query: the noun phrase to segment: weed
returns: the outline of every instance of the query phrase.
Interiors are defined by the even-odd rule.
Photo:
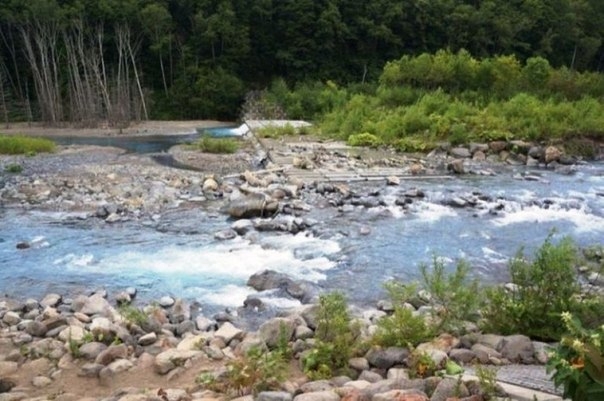
[[[19,164],[13,163],[5,166],[4,170],[6,171],[4,172],[15,174],[21,173],[23,171],[23,167]]]
[[[255,395],[262,391],[272,390],[277,389],[285,377],[286,369],[285,361],[280,353],[276,352],[265,352],[259,348],[252,348],[244,357],[231,361],[227,365],[227,372],[225,376],[221,378],[216,377],[210,373],[203,373],[196,379],[197,383],[209,389],[230,393],[240,396],[251,394]]]
[[[197,141],[190,145],[194,148],[203,152],[217,154],[231,154],[236,152],[239,148],[239,143],[235,139],[229,138],[213,138],[209,136],[203,136]]]
[[[430,355],[424,352],[420,351],[414,350],[409,357],[407,363],[409,367],[409,374],[410,378],[423,378],[430,377],[434,375],[436,371],[436,366]]]
[[[118,307],[118,311],[123,318],[128,322],[135,324],[139,326],[144,325],[149,319],[147,315],[140,309],[133,306],[129,304],[122,304]]]
[[[494,368],[481,365],[477,365],[475,370],[478,380],[481,391],[485,400],[490,400],[496,397],[497,393],[497,370]]]
[[[376,136],[370,133],[366,132],[360,134],[350,135],[347,141],[348,145],[353,146],[379,147],[383,142]]]
[[[291,124],[287,124],[283,126],[267,126],[260,129],[256,131],[257,135],[262,138],[278,138],[296,135],[298,131]],[[304,130],[304,134],[308,131]]]
[[[55,143],[47,139],[23,136],[14,136],[0,135],[0,154],[34,154],[44,152],[53,152],[55,149]]]
[[[381,318],[377,324],[377,330],[373,337],[373,341],[377,344],[383,346],[412,347],[428,340],[434,336],[434,332],[422,316],[414,314],[414,312],[402,305],[395,305],[395,309],[392,315]]]

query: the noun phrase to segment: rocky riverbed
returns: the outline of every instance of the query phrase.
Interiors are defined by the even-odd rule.
[[[372,210],[392,204],[404,211],[426,196],[420,188],[404,184],[405,177],[508,174],[507,166],[528,165],[572,174],[574,164],[582,160],[564,154],[562,148],[520,143],[475,144],[464,147],[443,146],[425,157],[371,152],[365,154],[305,141],[293,144],[263,143],[274,161],[279,156],[291,156],[291,166],[260,159],[255,146],[233,156],[200,155],[180,147],[169,152],[176,161],[193,166],[193,171],[158,165],[152,157],[104,147],[63,147],[57,153],[32,157],[0,156],[0,203],[3,208],[68,212],[66,218],[97,224],[137,223],[160,227],[163,215],[193,208],[231,216],[235,220],[230,227],[212,233],[217,239],[250,238],[263,232],[322,234],[322,224],[310,213],[315,210],[330,210],[344,214],[361,210]],[[277,289],[306,305],[283,313],[283,317],[260,322],[252,330],[240,325],[232,313],[219,313],[206,317],[190,299],[164,297],[146,307],[142,316],[116,306],[136,296],[136,289],[115,293],[49,294],[42,299],[6,299],[0,303],[0,400],[41,399],[70,400],[74,399],[159,400],[222,399],[227,396],[207,391],[194,380],[202,372],[223,375],[225,364],[253,345],[273,347],[279,326],[287,327],[290,341],[299,356],[310,347],[316,325],[313,304],[320,290],[312,283],[269,272],[259,273],[250,279],[249,285],[259,291]],[[280,392],[261,394],[256,398],[266,400],[391,400],[443,400],[459,394],[470,400],[481,400],[476,383],[460,384],[448,379],[408,379],[408,349],[374,350],[350,362],[351,377],[307,383],[296,364]],[[475,333],[464,337],[445,337],[423,346],[440,367],[450,359],[462,364],[478,361],[491,364],[522,363],[544,363],[546,346],[521,336],[502,337]],[[380,182],[369,187],[352,183],[310,181],[291,171],[355,171],[387,168],[405,172],[401,175],[376,176]],[[451,193],[441,202],[447,206],[498,214],[497,199],[478,193]],[[376,318],[390,312],[388,304],[381,304],[381,310],[371,308],[355,313],[365,333],[372,333]],[[262,300],[253,296],[247,299],[240,312],[265,308]],[[538,171],[513,173],[518,180],[541,181]],[[601,288],[602,280],[587,270],[589,290]],[[385,198],[381,188],[401,186],[394,200]],[[18,174],[5,173],[7,166],[18,164],[24,170]],[[360,226],[358,235],[370,235],[370,229]],[[34,244],[26,242],[13,244],[24,250]]]

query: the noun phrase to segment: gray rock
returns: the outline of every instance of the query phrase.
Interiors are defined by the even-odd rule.
[[[314,337],[314,333],[311,329],[304,325],[298,325],[295,329],[294,334],[294,338],[298,340],[303,340]]]
[[[90,360],[95,360],[101,352],[107,349],[107,345],[99,342],[91,342],[80,345],[79,351],[80,355],[85,359]]]
[[[603,274],[596,272],[591,272],[588,276],[588,281],[593,285],[600,286],[604,286],[604,274]]]
[[[224,210],[227,214],[234,218],[240,218],[263,217],[271,216],[277,212],[279,207],[279,202],[275,200],[266,197],[262,194],[251,194],[249,195],[240,197],[231,201]]]
[[[202,347],[202,351],[206,353],[206,354],[210,359],[217,360],[221,360],[225,358],[225,355],[223,351],[217,346],[212,344],[212,345]]]
[[[502,356],[511,362],[529,364],[534,363],[534,349],[533,344],[529,337],[522,335],[513,335],[504,337],[500,351]]]
[[[32,321],[27,324],[25,328],[25,332],[35,337],[44,337],[44,336],[48,330],[46,325],[43,323],[39,321]]]
[[[450,398],[455,397],[461,398],[466,397],[470,395],[468,390],[464,383],[452,378],[445,378],[438,384],[435,390],[430,399],[430,401],[445,401]]]
[[[214,238],[220,240],[229,240],[233,239],[237,237],[237,232],[231,229],[226,229],[219,231],[214,234]]]
[[[215,333],[215,336],[224,340],[225,344],[230,344],[231,340],[236,339],[241,340],[243,336],[244,332],[233,325],[229,322],[224,322],[220,327]]]
[[[375,372],[373,372],[369,370],[365,370],[359,375],[358,380],[362,380],[366,381],[370,383],[376,383],[385,379],[379,374]]]
[[[292,395],[288,392],[276,391],[265,391],[259,393],[256,397],[255,401],[292,401],[293,399]]]
[[[533,341],[534,357],[537,362],[541,364],[545,364],[549,361],[549,357],[550,353],[555,349],[551,344],[535,341]]]
[[[9,311],[4,314],[2,321],[6,324],[10,326],[14,326],[18,325],[21,321],[21,317],[18,313],[11,311]]]
[[[461,147],[457,147],[453,148],[449,151],[450,155],[456,158],[469,158],[472,156],[471,152],[467,148]]]
[[[167,308],[172,306],[175,302],[174,298],[173,298],[169,296],[162,296],[159,301],[159,305],[164,308]]]
[[[105,315],[110,316],[113,309],[107,300],[100,294],[95,294],[90,296],[79,312],[83,313],[87,315]]]
[[[465,174],[464,160],[462,159],[456,159],[447,164],[447,170],[456,174]]]
[[[158,354],[155,358],[154,365],[156,372],[162,375],[166,374],[171,370],[178,366],[182,366],[187,360],[201,356],[203,354],[202,351],[187,351],[174,349],[170,349]]]
[[[402,389],[397,389],[374,395],[371,401],[404,401],[408,400],[419,401],[428,401],[428,397],[424,392],[412,389],[408,390]]]
[[[498,351],[501,349],[502,344],[504,337],[500,335],[492,334],[481,334],[476,338],[476,342],[484,345]]]
[[[157,340],[157,335],[155,332],[151,332],[140,337],[137,342],[139,345],[144,346],[150,345],[156,342]]]
[[[0,361],[0,377],[7,377],[17,372],[18,368],[18,364],[17,362],[5,361]]]
[[[334,389],[334,385],[330,381],[326,380],[316,380],[305,383],[300,386],[300,391],[304,393],[309,393],[325,391],[329,391]]]
[[[403,364],[410,354],[408,349],[397,347],[389,347],[384,349],[376,348],[371,349],[365,356],[371,366],[381,369],[388,369],[395,365],[399,365]]]
[[[235,231],[237,234],[242,236],[254,230],[254,225],[252,221],[248,219],[241,219],[236,221],[231,225],[231,229]]]
[[[476,354],[471,350],[462,348],[452,349],[449,353],[449,358],[454,361],[461,364],[467,364],[471,362],[476,358]]]
[[[390,380],[400,381],[401,380],[408,380],[409,378],[409,374],[407,370],[403,368],[392,368],[388,370],[387,375],[387,379]]]
[[[45,376],[35,376],[32,380],[32,385],[37,388],[41,388],[49,386],[52,382],[53,381],[49,378]]]
[[[95,363],[103,365],[108,365],[117,359],[124,359],[128,357],[128,348],[124,343],[119,345],[113,345],[102,351],[99,354],[95,359]]]
[[[349,367],[357,371],[361,372],[369,369],[369,363],[366,358],[362,358],[358,357],[357,358],[353,358],[349,359],[348,364]]]
[[[477,343],[472,346],[471,351],[473,351],[477,358],[479,362],[485,364],[489,362],[493,358],[501,358],[501,354],[492,348],[487,346],[480,343]]]
[[[50,307],[56,307],[62,299],[61,295],[53,293],[49,293],[51,294],[47,294],[40,302],[40,304],[43,308]]]
[[[115,336],[117,332],[117,328],[109,319],[102,317],[98,317],[93,319],[90,325],[89,329],[95,339],[99,339],[105,342],[111,342]]]
[[[207,331],[212,328],[215,324],[215,322],[211,320],[204,316],[198,316],[195,320],[195,322],[196,326],[199,331]]]
[[[279,343],[282,338],[289,342],[293,336],[296,324],[292,319],[284,318],[274,318],[262,324],[258,331],[259,337],[266,343],[269,348],[275,348]]]

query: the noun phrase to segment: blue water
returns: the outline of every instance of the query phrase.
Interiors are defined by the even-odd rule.
[[[225,137],[235,137],[241,135],[235,131],[236,126],[232,126],[228,127],[224,127],[206,128],[199,131],[203,135],[208,135],[212,137],[218,137],[216,138]]]
[[[368,210],[361,207],[346,213],[333,208],[317,209],[309,214],[320,222],[311,232],[297,235],[260,234],[249,240],[239,239],[221,242],[214,239],[213,233],[232,224],[225,216],[200,210],[180,211],[162,216],[159,222],[149,221],[107,224],[94,220],[82,220],[76,215],[0,208],[0,293],[20,297],[40,297],[50,291],[71,295],[101,288],[116,292],[132,285],[139,290],[141,299],[152,300],[167,294],[197,300],[208,310],[240,305],[247,295],[255,292],[244,285],[250,275],[267,267],[315,282],[325,290],[344,290],[352,301],[361,304],[371,303],[383,296],[383,282],[390,279],[411,280],[417,278],[419,263],[429,263],[436,255],[452,266],[462,258],[470,262],[473,274],[485,282],[506,280],[506,262],[523,246],[529,256],[554,229],[554,240],[568,234],[580,245],[604,243],[604,164],[592,164],[579,167],[574,175],[566,175],[548,171],[536,171],[542,176],[538,182],[515,179],[512,172],[492,177],[468,177],[439,181],[432,180],[405,182],[399,187],[378,187],[388,205]],[[424,199],[414,201],[407,210],[395,205],[394,200],[411,187],[419,188],[427,194]],[[446,200],[457,196],[482,198],[475,207],[459,209],[444,205]],[[31,249],[18,250],[15,245],[22,241],[31,242]],[[361,228],[369,228],[369,235],[361,235]],[[281,304],[290,305],[296,302],[281,300]]]

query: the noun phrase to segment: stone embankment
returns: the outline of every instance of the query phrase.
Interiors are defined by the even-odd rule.
[[[22,302],[14,300],[0,300],[0,400],[152,400],[219,400],[235,398],[239,395],[216,393],[205,388],[196,378],[210,375],[217,378],[227,375],[228,362],[240,357],[253,347],[268,350],[278,346],[284,335],[293,351],[294,361],[313,348],[318,306],[308,305],[285,312],[282,316],[265,321],[257,331],[246,331],[235,326],[230,315],[222,313],[209,318],[187,301],[165,297],[140,310],[128,304],[137,295],[134,288],[109,296],[105,291],[69,298],[50,293],[41,300],[29,299]],[[394,347],[384,348],[372,347],[362,356],[349,359],[349,374],[329,380],[307,381],[297,365],[292,363],[288,378],[276,391],[259,393],[255,400],[274,400],[320,401],[324,400],[481,401],[484,389],[478,381],[444,377],[414,378],[409,349]],[[546,362],[550,345],[533,341],[523,335],[503,336],[474,332],[460,337],[445,334],[416,348],[430,358],[436,369],[443,369],[449,360],[468,367],[475,363],[500,366],[512,363],[539,364]],[[388,302],[380,302],[380,309],[357,312],[355,319],[366,339],[375,331],[375,320],[391,311]],[[250,279],[251,284],[266,285],[268,281],[293,284],[289,278],[266,273]]]

